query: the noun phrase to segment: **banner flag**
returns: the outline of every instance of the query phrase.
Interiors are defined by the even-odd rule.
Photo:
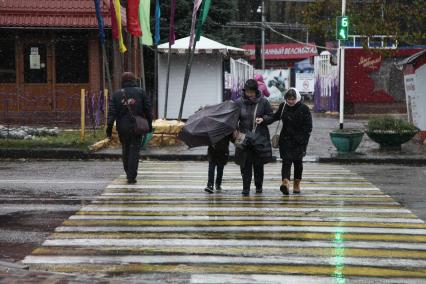
[[[142,36],[142,32],[140,27],[139,18],[139,8],[140,0],[128,0],[127,3],[127,8],[126,12],[127,18],[127,29],[130,34],[135,37],[139,37]]]
[[[140,39],[141,44],[149,46],[153,46],[153,42],[152,35],[150,25],[150,0],[140,0],[139,11],[140,27],[141,25],[142,31],[142,36]]]
[[[118,30],[119,49],[121,53],[123,53],[127,51],[127,49],[125,45],[124,44],[122,32],[121,11],[120,1],[118,0],[113,0],[116,19]]]
[[[196,41],[199,41],[201,36],[202,28],[202,27],[205,22],[207,18],[211,2],[211,0],[203,0],[203,3],[201,7],[199,18],[197,22],[196,31]]]
[[[97,20],[98,21],[99,37],[99,38],[101,45],[104,45],[105,39],[104,27],[104,23],[103,18],[101,14],[100,4],[100,0],[94,0],[95,7]]]
[[[190,43],[189,48],[193,48],[192,47],[194,43],[195,31],[196,20],[197,18],[197,13],[199,9],[201,4],[202,4],[202,0],[194,0],[194,6],[192,15],[192,19],[190,37]]]
[[[155,15],[155,32],[154,41],[155,45],[158,45],[160,41],[160,19],[161,15],[160,4],[160,0],[156,0]]]
[[[169,38],[169,46],[172,46],[175,42],[175,36],[174,23],[176,8],[176,0],[171,0],[170,3],[170,19]]]

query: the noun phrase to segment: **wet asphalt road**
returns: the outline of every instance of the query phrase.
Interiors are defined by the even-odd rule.
[[[112,161],[1,161],[0,168],[0,259],[13,262],[21,259],[44,241],[53,230],[83,205],[102,192],[108,183],[121,174],[121,162]]]
[[[1,161],[0,168],[0,260],[14,262],[22,259],[43,242],[53,230],[82,206],[104,191],[105,187],[122,173],[121,163],[117,161]],[[419,218],[426,220],[426,167],[415,167],[396,165],[343,165],[348,169],[361,175],[399,202],[408,209],[412,210]]]

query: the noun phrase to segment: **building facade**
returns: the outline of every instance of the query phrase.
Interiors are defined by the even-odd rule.
[[[62,1],[46,0],[40,1],[18,0],[5,0],[0,3],[0,124],[45,124],[53,121],[59,124],[78,122],[80,107],[80,97],[81,89],[85,89],[89,93],[97,93],[104,88],[104,76],[103,59],[98,36],[98,27],[95,13],[94,2],[90,0],[70,1]],[[107,28],[111,26],[111,20],[109,10],[109,1],[100,1],[102,14]]]

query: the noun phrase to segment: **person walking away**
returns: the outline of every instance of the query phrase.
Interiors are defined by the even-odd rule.
[[[124,170],[126,174],[128,183],[132,184],[136,183],[137,172],[139,161],[139,151],[143,135],[138,135],[134,133],[134,116],[139,115],[144,117],[147,119],[149,126],[149,131],[152,132],[152,124],[151,101],[149,97],[145,93],[143,89],[137,86],[137,78],[133,73],[129,72],[123,73],[121,78],[122,88],[114,93],[109,102],[107,125],[106,133],[107,137],[111,138],[113,125],[115,121],[120,142],[122,146],[122,158]],[[130,107],[131,113],[129,112]]]
[[[264,82],[264,79],[262,74],[256,74],[255,76],[255,80],[257,81],[259,92],[260,90],[261,95],[263,95],[265,97],[269,97],[270,95],[270,94],[266,85]]]
[[[303,158],[306,154],[307,147],[312,129],[312,117],[309,108],[301,100],[301,96],[298,90],[294,88],[290,88],[284,95],[285,102],[281,103],[278,110],[272,116],[264,116],[263,119],[259,119],[258,121],[270,124],[280,119],[282,120],[282,127],[279,140],[279,149],[282,160],[282,168],[281,172],[282,176],[282,183],[279,190],[285,195],[289,194],[291,170],[292,164],[294,167],[294,175],[293,194],[299,194],[301,190],[301,184],[303,169]]]
[[[253,132],[258,135],[263,136],[269,144],[267,144],[260,154],[252,147],[247,147],[241,148],[236,147],[235,156],[236,163],[240,165],[243,182],[243,187],[242,196],[249,196],[252,176],[254,171],[254,181],[256,189],[256,193],[262,193],[263,189],[264,169],[264,164],[270,161],[272,154],[272,148],[270,142],[270,137],[269,130],[266,124],[256,124],[255,117],[259,118],[273,114],[272,108],[267,99],[260,94],[256,80],[250,79],[246,81],[243,91],[243,96],[236,101],[237,104],[240,108],[240,114],[238,126],[238,131],[245,133]]]
[[[208,169],[208,182],[205,191],[209,193],[213,193],[214,191],[213,185],[215,185],[216,191],[222,191],[222,180],[223,176],[224,168],[228,161],[229,157],[229,145],[230,137],[226,136],[219,141],[215,144],[208,147],[208,162],[209,160]],[[216,171],[216,181],[215,178],[215,169]]]

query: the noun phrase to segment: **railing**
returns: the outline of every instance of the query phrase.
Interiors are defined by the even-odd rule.
[[[244,85],[245,81],[249,79],[253,79],[254,73],[254,69],[252,65],[251,65],[246,61],[241,59],[235,60],[231,58],[230,61],[231,84],[231,98],[234,100],[240,97],[241,95],[241,91],[244,87]]]
[[[315,80],[314,101],[314,110],[317,112],[322,112],[327,111],[334,112],[338,111],[339,107],[339,89],[338,70],[337,66],[332,65],[330,61],[332,55],[327,51],[325,51],[321,53],[321,55],[315,57],[315,74],[316,82]]]

